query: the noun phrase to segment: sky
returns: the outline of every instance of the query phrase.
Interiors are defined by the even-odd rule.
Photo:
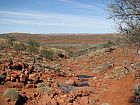
[[[112,20],[108,20],[107,5],[109,1],[110,0],[0,0],[0,33],[18,32],[31,33],[82,33],[111,33],[115,32],[114,26],[114,22]]]

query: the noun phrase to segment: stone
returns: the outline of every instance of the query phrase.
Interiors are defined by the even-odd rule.
[[[51,105],[58,105],[57,101],[53,98],[51,100]]]
[[[130,71],[126,68],[124,67],[117,67],[113,69],[110,73],[106,75],[106,78],[117,80],[118,80],[125,77]]]
[[[77,86],[77,83],[73,80],[70,79],[65,82],[67,86],[68,85]]]
[[[79,100],[80,105],[84,104],[82,105],[88,105],[89,101],[89,97],[81,97],[80,102]]]
[[[81,105],[81,104],[75,101],[74,100],[73,105]]]
[[[24,86],[24,84],[22,83],[18,83],[17,82],[13,83],[13,86],[11,87],[16,88],[23,88]]]
[[[103,103],[100,105],[111,105],[108,103]]]
[[[34,84],[38,83],[39,79],[39,75],[37,74],[30,74],[29,76],[29,80],[33,82]]]
[[[43,95],[42,101],[42,105],[46,105],[51,102],[51,100],[50,96],[46,93],[47,94]]]
[[[38,87],[34,84],[26,84],[26,86],[25,87],[29,89],[30,88],[34,88]]]
[[[27,78],[25,74],[21,74],[20,77],[20,81],[24,83],[25,82]]]

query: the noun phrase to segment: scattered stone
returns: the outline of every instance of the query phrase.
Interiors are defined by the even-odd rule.
[[[124,67],[118,67],[114,68],[111,72],[112,73],[107,74],[106,77],[107,78],[111,79],[118,80],[125,77],[130,71],[126,68]]]

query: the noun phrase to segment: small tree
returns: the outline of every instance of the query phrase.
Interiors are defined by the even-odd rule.
[[[123,36],[124,34],[127,39],[127,42],[132,43],[136,43],[140,42],[140,0],[112,0],[112,1],[109,5],[108,12],[109,10],[109,16],[110,14],[109,18],[113,18],[119,27],[118,26],[119,31]]]

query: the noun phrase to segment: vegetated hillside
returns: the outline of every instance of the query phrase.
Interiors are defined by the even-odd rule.
[[[109,40],[113,40],[116,39],[116,34],[36,34],[20,33],[9,33],[5,34],[1,34],[0,36],[3,37],[7,37],[9,36],[14,38],[18,41],[25,42],[29,39],[33,39],[38,41],[39,42],[43,44],[94,44],[103,43]]]
[[[34,44],[25,44],[25,49],[19,49],[18,44],[21,46],[20,43],[16,43],[16,46],[7,46],[0,51],[0,105],[62,105],[122,105],[139,105],[140,99],[139,86],[140,88],[140,65],[139,58],[137,54],[137,46],[130,46],[126,45],[120,46],[108,45],[107,47],[103,45],[92,49],[92,47],[84,49],[80,52],[76,53],[69,52],[65,50],[56,48],[52,48],[45,46],[34,46]],[[88,53],[82,53],[86,51]],[[71,53],[73,54],[71,57]]]

